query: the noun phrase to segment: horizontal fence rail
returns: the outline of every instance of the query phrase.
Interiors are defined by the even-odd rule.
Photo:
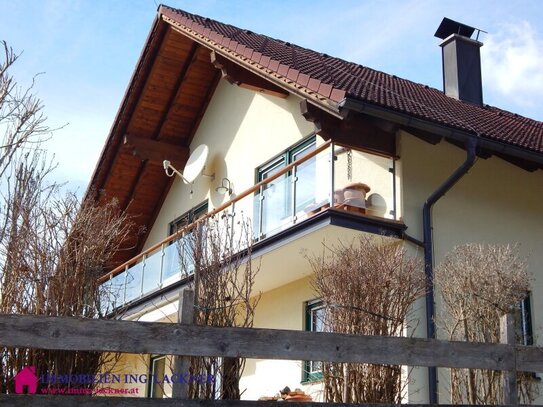
[[[90,407],[152,407],[156,406],[189,407],[269,407],[277,402],[262,401],[218,400],[196,400],[164,399],[104,397],[66,396],[19,395],[12,397],[0,394],[0,405],[14,407],[26,407],[30,405],[34,405],[42,407],[63,407],[67,406]],[[293,404],[286,402],[287,405],[292,405],[302,407],[403,407],[407,406],[412,407],[459,407],[458,405],[434,404],[357,404],[335,403],[307,402],[297,402]],[[493,407],[506,407],[497,405]],[[523,404],[518,407],[524,407]]]
[[[57,350],[72,350],[195,356],[213,356],[295,360],[319,360],[333,362],[342,362],[461,368],[474,368],[512,371],[543,372],[543,348],[500,344],[453,342],[429,339],[396,337],[363,336],[329,333],[268,329],[201,326],[183,324],[84,319],[67,317],[0,315],[0,346],[34,348]]]

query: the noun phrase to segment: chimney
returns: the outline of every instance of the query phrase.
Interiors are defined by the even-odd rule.
[[[478,41],[479,33],[483,31],[449,19],[444,18],[437,30],[435,36],[443,40],[440,46],[442,48],[443,80],[445,94],[458,100],[465,101],[480,106],[483,104],[480,48],[484,43]],[[476,39],[470,39],[475,30],[477,30],[477,35]]]

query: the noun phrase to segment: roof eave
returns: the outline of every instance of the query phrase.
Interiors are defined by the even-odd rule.
[[[507,155],[516,158],[529,161],[537,164],[543,169],[543,154],[520,147],[490,139],[438,123],[418,118],[412,115],[394,110],[350,97],[346,97],[337,104],[341,110],[350,110],[387,120],[405,126],[434,133],[434,134],[460,142],[464,142],[470,138],[477,139],[478,146],[494,153]]]
[[[145,44],[141,52],[125,91],[120,105],[103,147],[84,196],[84,200],[91,199],[96,199],[96,194],[103,185],[104,179],[102,179],[108,172],[115,155],[115,150],[118,143],[119,135],[117,134],[119,130],[119,125],[124,115],[127,114],[128,102],[132,94],[138,87],[142,79],[140,76],[145,64],[148,63],[147,56],[150,51],[151,45],[154,39],[160,32],[160,27],[167,28],[161,18],[160,10],[162,6],[159,6],[158,11],[146,39]],[[108,154],[113,154],[113,157],[108,159]]]

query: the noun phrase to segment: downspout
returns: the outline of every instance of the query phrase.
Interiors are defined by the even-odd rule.
[[[466,148],[467,152],[466,159],[462,165],[437,189],[431,194],[424,204],[423,209],[423,237],[424,251],[425,271],[427,283],[426,306],[427,338],[435,338],[435,320],[433,270],[433,250],[432,221],[431,212],[433,205],[451,189],[470,169],[474,164],[476,160],[476,152],[477,140],[469,137],[466,141]],[[438,404],[437,381],[437,367],[428,367],[429,391],[429,404]]]

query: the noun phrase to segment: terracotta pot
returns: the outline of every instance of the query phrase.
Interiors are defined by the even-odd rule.
[[[344,199],[345,199],[343,190],[341,189],[339,189],[334,191],[334,203],[343,203]]]
[[[285,400],[288,401],[312,401],[312,397],[308,395],[304,394],[295,394],[291,395],[288,395]]]
[[[348,202],[356,203],[355,207],[356,206],[365,208],[365,203],[366,195],[371,189],[367,184],[361,183],[352,183],[345,186],[343,190],[344,197],[345,203],[350,203]]]

